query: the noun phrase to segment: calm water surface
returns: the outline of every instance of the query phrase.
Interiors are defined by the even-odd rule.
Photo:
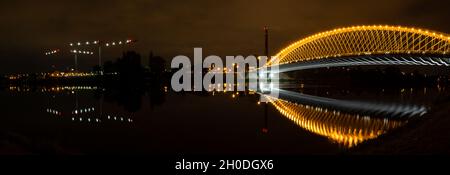
[[[104,153],[125,154],[279,154],[335,154],[349,151],[368,140],[376,140],[379,136],[388,134],[398,128],[407,126],[410,120],[416,119],[433,110],[434,103],[440,98],[449,96],[444,87],[396,89],[353,89],[294,84],[284,86],[279,98],[269,97],[271,103],[258,103],[260,95],[252,92],[230,93],[219,92],[209,93],[171,93],[170,88],[162,87],[139,93],[133,91],[109,90],[92,86],[62,86],[29,88],[12,86],[0,92],[1,117],[0,128],[0,153],[19,153],[100,154]]]

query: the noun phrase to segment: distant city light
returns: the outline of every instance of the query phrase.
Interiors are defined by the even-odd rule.
[[[92,55],[95,53],[90,51],[75,50],[72,50],[70,51],[71,53],[80,54]]]
[[[50,55],[55,54],[61,51],[58,49],[54,49],[56,50],[52,50],[45,53],[45,55]]]
[[[136,41],[129,39],[128,39],[124,41],[123,40],[121,41],[102,42],[102,43],[106,43],[103,45],[107,47],[113,46],[126,44],[130,44]],[[76,46],[81,46],[86,45],[84,46],[95,45],[99,45],[101,43],[100,41],[96,40],[94,41],[78,42],[77,41]],[[72,43],[68,44],[71,46],[75,46],[76,45]]]

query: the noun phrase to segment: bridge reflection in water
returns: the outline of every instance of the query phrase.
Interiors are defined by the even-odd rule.
[[[308,106],[310,105],[303,105],[277,99],[271,102],[280,113],[302,128],[319,135],[324,136],[341,145],[348,148],[354,147],[358,144],[370,139],[374,139],[390,130],[397,128],[404,125],[407,121],[396,121],[387,119],[371,118],[368,116],[360,116],[343,113],[335,111],[331,111],[323,108]]]

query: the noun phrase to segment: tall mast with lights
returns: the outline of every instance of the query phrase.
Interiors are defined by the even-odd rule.
[[[269,54],[269,29],[266,25],[264,28],[265,38],[265,45],[264,56],[267,56],[268,59],[270,59]]]

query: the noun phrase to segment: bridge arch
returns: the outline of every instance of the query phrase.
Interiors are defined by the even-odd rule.
[[[358,26],[336,29],[316,34],[295,42],[276,54],[276,58],[278,58],[278,64],[285,64],[299,62],[318,60],[328,58],[335,58],[353,56],[366,56],[384,54],[441,54],[445,55],[450,53],[450,35],[438,32],[421,29],[396,26],[387,26],[375,25],[373,26]]]

